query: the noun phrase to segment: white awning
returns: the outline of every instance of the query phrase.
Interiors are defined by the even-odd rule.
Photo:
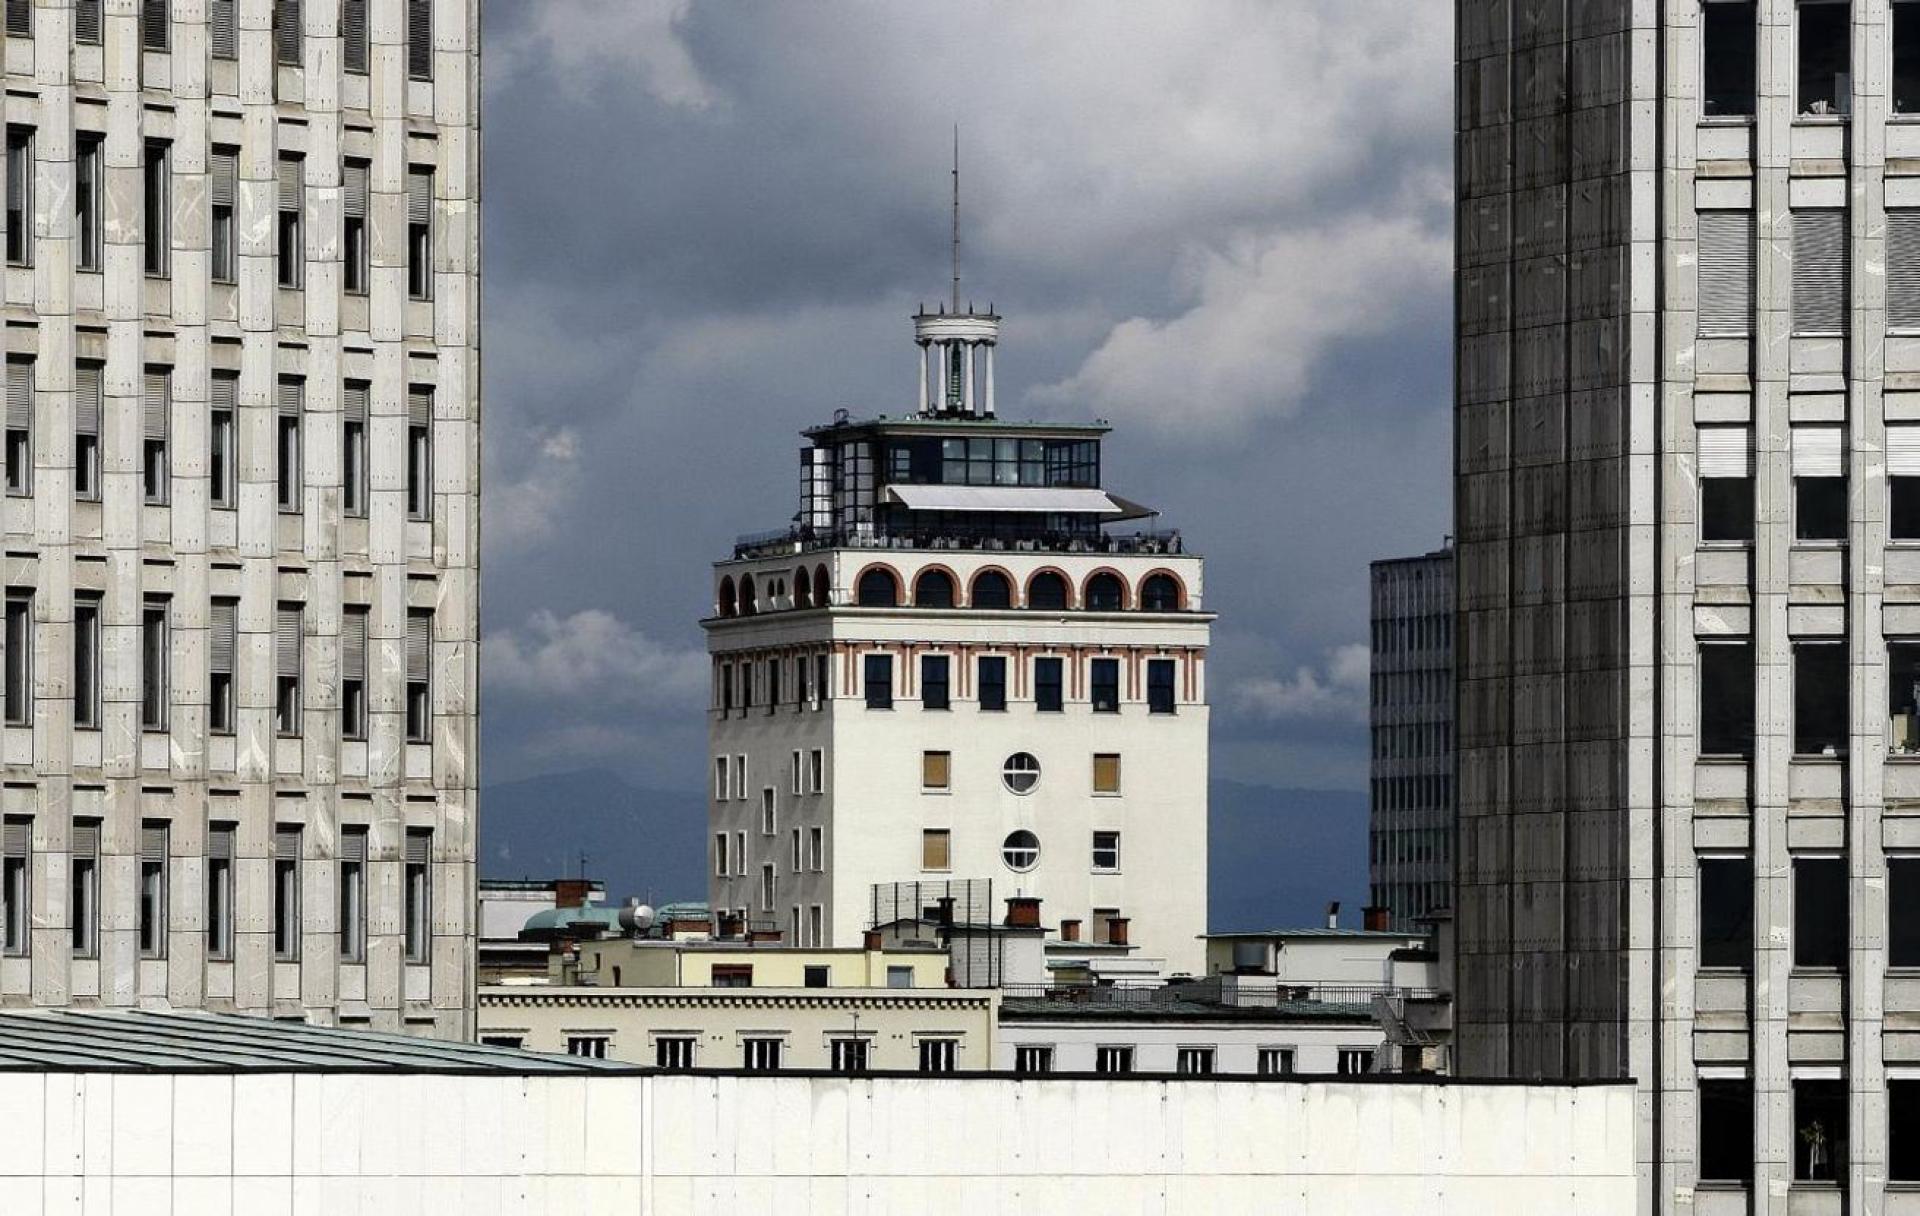
[[[886,500],[916,511],[1001,512],[1097,514],[1121,519],[1142,518],[1155,512],[1097,489],[1011,486],[933,485],[890,485],[886,490]]]

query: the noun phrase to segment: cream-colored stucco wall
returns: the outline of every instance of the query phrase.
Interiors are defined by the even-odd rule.
[[[752,966],[752,987],[773,988],[804,988],[809,968],[828,967],[828,988],[888,988],[892,969],[908,968],[913,990],[946,987],[947,953],[936,950],[797,949],[781,945],[759,946],[711,942],[691,943],[653,942],[621,939],[580,944],[578,975],[584,984],[600,986],[705,987],[712,985],[714,967]]]

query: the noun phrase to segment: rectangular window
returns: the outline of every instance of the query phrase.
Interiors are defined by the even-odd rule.
[[[1847,280],[1846,249],[1846,212],[1841,209],[1811,209],[1792,212],[1792,334],[1797,335],[1839,335],[1845,332]]]
[[[949,672],[950,668],[949,658],[944,655],[923,655],[921,661],[922,705],[926,710],[946,710],[950,708]]]
[[[276,607],[274,648],[275,654],[275,731],[282,737],[298,736],[301,732],[302,714],[301,683],[303,664],[304,626],[304,606],[297,603],[283,602]]]
[[[830,986],[830,967],[823,965],[808,965],[803,968],[803,986],[809,988],[826,988]],[[795,945],[799,944],[796,940]]]
[[[432,742],[432,723],[431,666],[434,616],[430,609],[410,609],[407,614],[406,737],[408,742],[425,744]]]
[[[1050,1074],[1053,1070],[1053,1047],[1046,1045],[1018,1045],[1015,1050],[1015,1070],[1017,1074],[1030,1076]]]
[[[1699,864],[1699,965],[1703,968],[1751,969],[1753,956],[1753,886],[1751,861],[1746,856],[1701,857]]]
[[[33,456],[31,439],[35,412],[35,365],[31,358],[12,356],[6,362],[7,419],[6,424],[6,492],[13,496],[23,496],[31,493]]]
[[[434,403],[432,387],[415,385],[409,389],[407,439],[407,509],[410,519],[430,520],[432,516],[432,438]],[[777,690],[769,699],[770,706],[777,698]]]
[[[431,942],[431,883],[432,831],[425,828],[410,828],[406,831],[403,882],[404,952],[408,964],[424,964],[429,961]]]
[[[1701,427],[1697,439],[1697,456],[1701,499],[1700,540],[1704,542],[1750,542],[1754,536],[1753,456],[1748,427]]]
[[[408,212],[407,243],[408,290],[410,298],[417,300],[431,300],[433,295],[432,258],[432,231],[433,169],[410,166],[407,173],[406,190]]]
[[[1213,1076],[1215,1055],[1213,1047],[1190,1046],[1177,1048],[1176,1069],[1180,1075],[1197,1076]]]
[[[212,58],[219,60],[236,60],[238,53],[237,23],[236,10],[237,0],[208,0],[209,41]]]
[[[300,954],[300,868],[303,832],[299,826],[281,826],[276,828],[273,842],[272,875],[273,953],[277,961],[298,961]]]
[[[763,787],[761,799],[761,834],[770,836],[776,834],[776,811],[775,790],[771,787]]]
[[[777,1038],[743,1038],[743,1065],[748,1072],[774,1072],[781,1068],[782,1040]]]
[[[234,827],[230,824],[214,824],[209,826],[207,839],[206,892],[207,947],[210,959],[223,960],[232,958]]]
[[[744,799],[746,795],[746,756],[737,754],[733,759],[733,777],[732,781],[733,797],[737,799]]]
[[[1755,110],[1757,44],[1754,0],[1711,0],[1702,6],[1703,77],[1702,88],[1702,113],[1709,117],[1752,116]]]
[[[790,831],[790,869],[797,874],[803,870],[802,830],[798,827],[793,827]]]
[[[1798,0],[1798,112],[1803,115],[1829,116],[1849,114],[1851,86],[1849,0]]]
[[[1747,337],[1752,329],[1755,240],[1754,217],[1751,211],[1715,210],[1698,213],[1698,329],[1701,337]],[[1706,11],[1732,6],[1711,3]]]
[[[339,939],[339,954],[342,960],[358,962],[365,958],[366,874],[368,833],[366,827],[341,827],[337,866],[338,897],[337,924]]]
[[[1092,868],[1097,871],[1106,872],[1116,872],[1120,870],[1121,847],[1121,833],[1116,830],[1095,830],[1092,835]]]
[[[1837,1181],[1846,1177],[1848,1130],[1848,1096],[1845,1081],[1837,1079],[1796,1079],[1792,1080],[1794,1133],[1791,1141],[1794,1147],[1794,1180],[1799,1181]]]
[[[1920,968],[1920,855],[1895,855],[1888,858],[1888,933],[1887,966],[1899,968]]]
[[[1064,703],[1063,676],[1063,660],[1058,657],[1041,657],[1034,660],[1034,689],[1036,710],[1040,712],[1062,712]]]
[[[1148,705],[1150,714],[1172,714],[1176,712],[1175,682],[1175,662],[1170,659],[1150,659],[1147,663]]]
[[[808,827],[807,868],[813,872],[822,872],[824,865],[824,827],[817,825]]]
[[[727,877],[730,873],[728,862],[728,848],[729,838],[726,832],[715,833],[714,858],[714,873],[716,877]]]
[[[1886,243],[1887,323],[1890,330],[1909,331],[1920,329],[1920,208],[1889,208],[1886,212]],[[1910,26],[1920,26],[1920,4],[1897,4],[1895,11]]]
[[[1090,664],[1091,675],[1090,682],[1093,713],[1118,713],[1120,708],[1119,683],[1119,660],[1114,658],[1093,658]]]
[[[1752,1083],[1746,1078],[1709,1078],[1699,1081],[1699,1177],[1702,1182],[1750,1182],[1752,1177],[1754,1150],[1754,1115]]]
[[[70,945],[75,957],[95,957],[97,953],[97,934],[100,824],[96,821],[77,821],[73,824],[70,855],[69,908]]]
[[[168,52],[170,44],[169,0],[140,0],[140,25],[142,50],[156,52]]]
[[[433,77],[433,0],[406,0],[406,51],[409,80],[431,81]]]
[[[1840,426],[1794,426],[1792,430],[1792,466],[1795,501],[1795,537],[1799,540],[1844,540],[1847,536],[1847,490],[1843,430]]]
[[[1920,8],[1910,0],[1894,0],[1892,7],[1892,68],[1891,107],[1894,114],[1920,113]]]
[[[143,602],[141,624],[141,728],[148,731],[164,731],[168,729],[169,688],[170,684],[169,601],[164,598],[148,598]]]
[[[294,377],[282,377],[277,382],[276,423],[276,505],[280,512],[298,512],[302,509],[303,487],[302,466],[302,427],[304,403],[304,381]]]
[[[340,647],[341,681],[341,724],[343,737],[352,740],[365,740],[368,732],[367,691],[369,607],[362,605],[348,605],[343,610]]]
[[[151,276],[167,276],[170,271],[170,217],[171,197],[170,174],[170,143],[159,140],[148,140],[145,144],[143,171],[143,225],[144,271]]]
[[[1119,754],[1097,753],[1093,757],[1093,774],[1092,778],[1093,792],[1101,794],[1118,794],[1121,790],[1121,758]]]
[[[866,708],[871,709],[892,709],[893,703],[892,656],[883,654],[869,654],[864,656],[863,667]]]
[[[822,904],[813,904],[808,907],[808,932],[806,943],[809,947],[818,947],[822,945],[824,940],[824,910]]]
[[[238,601],[229,597],[212,600],[209,622],[209,730],[216,734],[232,734],[235,728],[235,676],[237,652],[237,619]]]
[[[168,368],[149,366],[143,374],[141,471],[143,501],[150,505],[165,505],[169,498],[169,440],[171,397],[171,374]]]
[[[950,787],[951,753],[944,751],[930,751],[923,751],[922,776],[922,789],[927,790],[947,791]]]
[[[1337,1075],[1369,1075],[1373,1070],[1375,1051],[1370,1048],[1339,1048],[1336,1069]]]
[[[950,831],[946,829],[922,829],[922,861],[921,866],[923,870],[944,872],[950,869]]]
[[[33,719],[32,653],[33,635],[31,590],[10,590],[6,593],[4,642],[5,650],[4,720],[7,725],[31,726]]]
[[[1294,1049],[1289,1047],[1260,1047],[1257,1056],[1257,1075],[1268,1076],[1279,1076],[1292,1075],[1295,1070],[1294,1064],[1295,1054]]]
[[[367,512],[367,433],[370,386],[364,381],[347,381],[343,387],[342,404],[342,510],[349,515],[363,517]]]
[[[8,816],[0,824],[0,951],[8,955],[24,955],[30,951],[30,902],[31,818]]]
[[[75,435],[73,485],[75,497],[84,500],[98,499],[100,491],[100,429],[103,404],[103,366],[96,363],[80,363],[76,368],[74,412]]]
[[[981,711],[998,712],[1006,710],[1007,698],[1006,680],[1007,662],[1005,656],[980,656],[977,665],[978,706]]]
[[[74,27],[76,43],[99,46],[102,41],[103,13],[103,0],[74,0]]]
[[[98,272],[102,266],[102,222],[104,211],[103,137],[96,133],[76,133],[75,178],[75,255],[76,269],[83,272]]]
[[[6,0],[5,9],[5,32],[7,37],[29,38],[33,37],[32,20],[32,0]]]
[[[790,791],[792,795],[798,796],[804,794],[803,761],[802,751],[795,749],[790,754]]]
[[[1846,966],[1848,939],[1847,873],[1845,859],[1835,856],[1802,856],[1792,858],[1793,890],[1794,967],[1842,970]]]
[[[73,716],[75,728],[98,729],[100,722],[100,600],[96,597],[84,596],[76,599],[74,609],[73,666]]]
[[[815,709],[821,708],[826,700],[832,696],[829,684],[829,656],[823,653],[815,656],[815,670],[812,690]]]
[[[835,1038],[830,1041],[830,1066],[833,1071],[847,1073],[865,1072],[869,1066],[870,1042],[863,1038]]]
[[[8,125],[6,129],[6,257],[10,265],[31,266],[33,252],[34,130],[29,127]]]
[[[1700,685],[1699,702],[1700,730],[1699,751],[1702,756],[1746,756],[1752,753],[1754,734],[1754,689],[1755,681],[1753,647],[1750,641],[1708,642],[1700,645]]]
[[[1845,753],[1847,743],[1848,669],[1844,644],[1836,641],[1795,641],[1792,646],[1794,665],[1794,754],[1805,756],[1837,756]]]
[[[819,794],[824,792],[824,754],[823,749],[811,749],[809,756],[809,789],[812,794]]]
[[[957,1056],[957,1040],[949,1038],[923,1038],[918,1042],[919,1066],[920,1073],[941,1074],[955,1072]]]
[[[368,0],[342,0],[341,15],[341,27],[343,64],[345,71],[364,74],[368,71],[370,44],[367,16]]]
[[[660,1036],[655,1039],[655,1067],[663,1069],[688,1069],[694,1066],[696,1042],[695,1038],[683,1036]]]
[[[239,150],[233,147],[214,146],[210,156],[210,270],[212,281],[232,284],[237,281],[237,255],[235,229]]]
[[[569,1035],[566,1041],[566,1053],[573,1057],[604,1060],[607,1056],[611,1038],[603,1035]]]
[[[303,38],[301,0],[274,0],[272,20],[276,63],[281,66],[302,67]]]
[[[766,660],[766,712],[770,714],[776,711],[780,703],[782,662],[779,658]]]
[[[343,165],[343,289],[349,294],[362,295],[368,291],[369,271],[368,219],[370,165],[367,161],[349,160]]]
[[[715,964],[710,971],[710,985],[717,988],[749,988],[753,986],[753,968],[751,964]],[[744,920],[744,909],[741,914]]]
[[[298,289],[303,283],[304,259],[304,243],[302,234],[304,201],[304,156],[283,154],[277,160],[276,249],[277,284],[283,288]]]
[[[1122,1075],[1132,1073],[1134,1068],[1134,1048],[1129,1045],[1105,1045],[1096,1047],[1096,1073],[1106,1075]]]
[[[237,508],[237,376],[230,373],[215,373],[210,380],[209,451],[209,499],[212,507],[230,509]]]
[[[1896,1182],[1920,1182],[1920,1078],[1900,1077],[1888,1082],[1888,1113],[1889,1131],[1888,1180]]]
[[[762,863],[760,878],[760,912],[771,912],[777,904],[777,883],[774,864],[770,863]]]

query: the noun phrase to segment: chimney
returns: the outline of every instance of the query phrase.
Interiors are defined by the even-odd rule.
[[[878,929],[869,929],[864,932],[863,939],[863,949],[871,953],[883,950],[883,935]]]
[[[1082,923],[1080,919],[1062,919],[1060,926],[1060,936],[1063,941],[1076,942],[1081,941],[1081,927]]]
[[[1340,901],[1333,900],[1328,902],[1326,912],[1326,928],[1333,930],[1340,928],[1339,921]]]
[[[1129,946],[1129,918],[1120,916],[1114,916],[1107,919],[1108,944],[1118,946]]]
[[[1006,899],[1008,909],[1005,921],[1006,926],[1024,928],[1040,928],[1040,909],[1041,901],[1038,897],[1016,896]]]
[[[1363,927],[1369,931],[1387,931],[1390,927],[1390,912],[1387,908],[1376,905],[1369,905],[1362,908],[1363,920]]]
[[[592,889],[592,881],[584,879],[568,879],[564,878],[554,881],[555,905],[559,908],[576,908],[588,904]]]

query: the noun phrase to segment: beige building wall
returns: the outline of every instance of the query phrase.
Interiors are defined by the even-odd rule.
[[[751,968],[750,987],[805,988],[808,971],[818,967],[827,968],[827,988],[946,988],[947,952],[938,950],[799,949],[784,946],[764,947],[710,943],[647,942],[623,939],[579,944],[577,974],[589,985],[651,987],[712,987],[716,968]],[[906,984],[890,984],[890,977],[897,969],[906,971]]]

